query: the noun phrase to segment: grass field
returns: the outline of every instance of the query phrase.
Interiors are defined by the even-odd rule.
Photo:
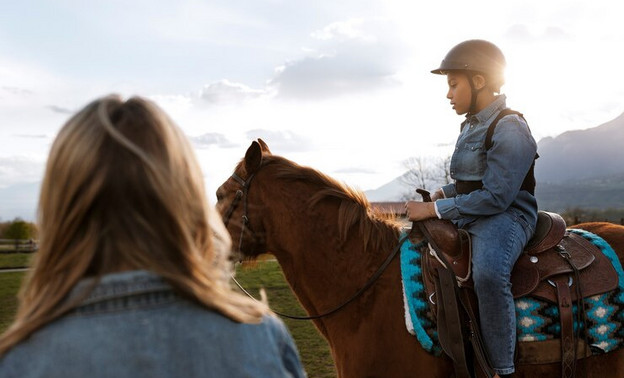
[[[262,261],[251,267],[238,267],[237,272],[237,279],[250,293],[259,298],[259,288],[264,287],[267,293],[269,303],[272,309],[292,315],[306,315],[302,309],[285,281],[278,264],[274,261]],[[284,319],[294,338],[300,353],[301,358],[309,378],[328,378],[336,376],[328,345],[316,330],[311,321]],[[17,304],[16,295],[25,273],[21,272],[0,273],[0,333],[4,331],[11,322],[14,316]],[[28,259],[24,260],[24,256],[19,257],[18,254],[0,254],[0,267],[17,266],[23,266],[27,264]],[[31,254],[24,254],[28,258]],[[20,260],[23,265],[13,265],[20,264]]]
[[[8,253],[6,254],[0,254],[0,269],[5,268],[19,268],[28,266],[31,258],[34,255],[31,253]]]
[[[279,266],[276,261],[262,261],[251,267],[238,267],[236,278],[246,290],[259,299],[259,290],[262,286],[266,291],[270,307],[275,311],[291,315],[305,316],[306,314],[297,301],[286,282]],[[318,332],[311,321],[297,320],[283,318],[285,323],[291,332],[299,350],[301,358],[307,373],[310,378],[320,377],[324,378],[335,377],[336,375],[328,344]]]
[[[17,300],[16,296],[22,279],[25,274],[24,272],[7,272],[3,273],[0,273],[0,332],[2,332],[11,324],[17,308]]]

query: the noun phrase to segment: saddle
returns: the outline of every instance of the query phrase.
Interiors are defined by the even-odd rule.
[[[617,273],[608,259],[598,248],[582,237],[567,231],[565,221],[558,214],[540,211],[535,234],[514,266],[511,279],[514,298],[531,296],[556,304],[559,308],[561,336],[560,341],[519,343],[518,349],[518,364],[529,364],[561,362],[563,377],[574,377],[575,360],[592,355],[585,342],[575,337],[573,307],[574,302],[578,302],[579,314],[584,320],[583,298],[614,290],[618,284]],[[439,339],[444,350],[454,360],[458,376],[471,376],[471,373],[459,374],[457,370],[466,370],[470,359],[476,359],[487,375],[491,376],[491,370],[480,339],[477,304],[471,277],[471,251],[469,235],[447,220],[429,219],[413,224],[419,228],[431,246],[431,250],[423,257],[423,275],[428,298],[438,298],[429,302],[433,314],[437,317]],[[559,342],[561,351],[559,355],[551,353],[553,342]],[[467,338],[472,345],[472,356],[456,344],[468,346]]]

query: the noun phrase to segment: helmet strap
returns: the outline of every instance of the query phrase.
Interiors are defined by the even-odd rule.
[[[473,79],[476,73],[471,71],[465,71],[467,79],[468,79],[471,90],[471,102],[467,116],[473,115],[476,114],[476,105],[479,92],[481,92],[485,87],[478,89],[475,86]]]

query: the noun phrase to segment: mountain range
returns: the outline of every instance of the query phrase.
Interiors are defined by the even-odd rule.
[[[536,180],[540,182],[558,183],[570,181],[580,181],[590,179],[597,179],[614,175],[624,174],[624,113],[613,120],[593,128],[565,132],[556,137],[549,137],[541,139],[538,144],[538,152],[540,157],[537,161],[535,170]]]
[[[574,208],[606,209],[611,208],[624,209],[624,113],[615,119],[593,128],[569,131],[554,137],[543,138],[538,143],[539,158],[536,162],[535,173],[537,183],[536,196],[541,209],[559,212]],[[373,202],[402,201],[404,194],[410,191],[400,176],[390,182],[374,190],[367,191],[366,196]]]

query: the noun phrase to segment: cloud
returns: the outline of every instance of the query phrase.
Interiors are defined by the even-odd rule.
[[[288,62],[276,69],[276,74],[269,82],[269,86],[276,89],[279,97],[301,99],[319,99],[395,86],[399,83],[394,77],[406,53],[397,45],[397,37],[392,27],[385,20],[373,20],[353,19],[347,21],[333,23],[311,34],[318,47],[305,49],[310,52],[307,56]]]
[[[522,24],[517,24],[510,26],[506,33],[506,36],[511,39],[516,40],[529,40],[533,39],[533,37],[530,32],[527,26]]]
[[[569,34],[563,29],[559,27],[548,27],[544,32],[544,37],[548,38],[552,40],[562,40],[569,39],[571,38]]]
[[[570,39],[570,36],[565,30],[560,27],[554,26],[550,26],[546,27],[542,30],[536,32],[532,32],[527,25],[521,24],[515,24],[509,27],[505,35],[506,37],[512,40],[519,41],[527,41],[531,42],[544,41],[554,41]]]
[[[358,58],[356,54],[339,54],[332,56],[323,56],[316,58],[306,58],[299,61],[287,64],[281,68],[275,78],[270,83],[277,87],[279,98],[319,99],[340,95],[352,92],[360,92],[396,84],[392,77],[393,72],[375,63]]]
[[[128,24],[137,24],[136,14],[142,15],[137,32],[147,33],[148,35],[183,43],[189,42],[198,43],[203,43],[207,41],[218,41],[221,45],[228,41],[239,41],[243,43],[245,35],[241,36],[240,29],[263,30],[271,26],[258,11],[250,11],[250,6],[244,2],[240,3],[224,1],[220,2],[214,1],[207,2],[194,0],[184,0],[175,2],[162,2],[157,6],[153,7],[150,2],[124,3],[124,7],[130,7],[134,12],[123,12],[120,16],[125,18]]]
[[[265,90],[259,90],[253,89],[243,84],[230,82],[226,78],[215,83],[205,85],[201,90],[199,94],[199,98],[204,101],[211,104],[234,104],[244,102],[251,99],[257,98],[267,93]]]
[[[253,140],[260,138],[264,140],[272,151],[278,151],[279,153],[288,152],[300,152],[312,150],[312,145],[310,141],[304,137],[288,130],[275,131],[263,129],[253,129],[246,132],[247,138]]]
[[[20,183],[34,182],[40,180],[43,174],[44,167],[44,163],[31,158],[16,156],[9,157],[0,157],[0,188],[6,187]]]
[[[48,105],[50,106],[46,106],[46,108],[51,110],[56,113],[65,114],[74,114],[75,112],[67,108],[65,108],[60,106],[52,105]]]
[[[238,147],[239,145],[228,140],[223,134],[217,133],[205,133],[205,134],[189,138],[195,147],[201,149],[209,148],[212,146],[227,148]]]
[[[31,139],[47,139],[48,137],[47,135],[43,134],[13,134],[12,136],[20,138]]]
[[[1,86],[2,90],[9,93],[10,94],[20,96],[29,96],[33,94],[34,92],[28,89],[11,86]]]
[[[378,39],[372,34],[367,33],[363,28],[365,25],[365,20],[360,18],[361,19],[353,19],[342,22],[334,22],[321,29],[311,33],[311,37],[321,40],[339,40],[343,41],[352,40],[360,40],[370,42],[374,42]]]

